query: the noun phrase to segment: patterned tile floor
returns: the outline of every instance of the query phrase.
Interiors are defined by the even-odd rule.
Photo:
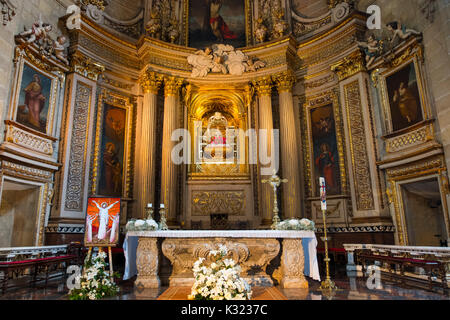
[[[276,288],[281,295],[264,293],[259,287],[258,295],[263,295],[276,298],[285,297],[290,300],[450,300],[450,296],[433,292],[386,282],[382,284],[384,289],[378,290],[369,290],[366,285],[366,281],[360,278],[350,278],[341,275],[335,282],[340,289],[331,296],[323,293],[319,290],[320,284],[315,281],[309,280],[310,288],[302,290],[298,289],[286,289]],[[46,289],[37,283],[36,288],[30,288],[10,289],[4,295],[0,295],[0,300],[66,300],[68,291],[62,282],[56,280],[49,283]],[[168,290],[167,286],[156,290],[150,289],[140,290],[134,287],[132,281],[127,281],[120,284],[122,290],[121,295],[113,300],[157,300],[162,294]]]

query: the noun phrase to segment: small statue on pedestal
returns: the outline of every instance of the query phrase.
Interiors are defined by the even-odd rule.
[[[162,29],[161,24],[161,20],[158,15],[159,14],[155,11],[151,13],[151,18],[147,24],[146,26],[146,30],[147,32],[152,38],[161,39],[161,31]]]
[[[169,26],[167,35],[171,43],[175,43],[178,39],[180,34],[179,28],[179,24],[178,20],[174,17],[173,17],[170,22],[170,26]]]
[[[262,17],[257,20],[255,31],[255,36],[257,44],[258,43],[262,43],[265,41],[268,29],[266,29],[268,28],[264,25]]]
[[[284,13],[282,10],[278,10],[275,14],[273,18],[273,28],[272,32],[274,40],[275,39],[280,38],[284,36],[288,26],[285,20],[284,19]]]

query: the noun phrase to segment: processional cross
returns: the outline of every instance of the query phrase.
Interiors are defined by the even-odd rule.
[[[273,212],[274,216],[272,222],[273,220],[273,223],[271,227],[274,231],[275,230],[278,223],[279,225],[280,221],[279,212],[278,206],[277,195],[277,189],[281,184],[282,183],[286,183],[289,181],[286,179],[281,179],[277,174],[276,170],[273,170],[273,174],[270,179],[265,179],[260,182],[265,183],[267,183],[273,187],[274,197],[274,205]]]

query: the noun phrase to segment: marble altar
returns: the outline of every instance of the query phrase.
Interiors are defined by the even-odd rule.
[[[283,288],[308,288],[308,283],[304,276],[308,276],[315,280],[320,281],[316,251],[317,241],[314,232],[310,231],[244,230],[246,231],[144,231],[128,232],[124,244],[126,262],[124,279],[129,279],[137,274],[136,285],[146,288],[157,288],[161,286],[159,274],[160,270],[161,253],[171,261],[172,271],[169,281],[170,286],[191,286],[194,281],[192,270],[193,263],[201,257],[206,257],[210,250],[216,250],[220,243],[228,246],[230,257],[239,263],[242,269],[241,276],[247,280],[251,285],[266,286],[273,286],[272,277],[276,279]],[[267,266],[279,255],[281,249],[281,263],[271,277],[266,271]]]

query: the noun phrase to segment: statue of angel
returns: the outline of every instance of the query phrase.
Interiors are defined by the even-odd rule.
[[[216,54],[213,54],[213,59],[211,71],[212,72],[227,74],[228,73],[228,69],[227,68],[224,64],[224,59],[223,57]]]
[[[198,50],[195,54],[189,55],[187,59],[189,64],[193,66],[193,70],[191,76],[194,77],[206,77],[211,70],[214,66],[213,60],[214,58],[213,53],[211,48],[208,47],[203,50]]]
[[[161,20],[158,15],[159,14],[155,11],[151,12],[151,17],[146,26],[146,30],[147,32],[152,38],[161,39],[161,32],[162,28],[161,24]]]
[[[265,41],[268,29],[266,29],[268,28],[264,25],[262,17],[257,20],[257,22],[255,30],[255,36],[257,43],[262,43]]]
[[[369,35],[367,39],[367,42],[361,42],[357,41],[358,45],[363,48],[366,56],[366,67],[369,67],[382,52],[382,46],[380,41],[376,39],[374,35]]]
[[[397,37],[401,39],[401,40],[405,40],[406,39],[412,35],[421,35],[421,33],[413,29],[409,29],[404,25],[397,21],[389,22],[386,26],[388,30],[392,33],[393,33],[393,38],[392,36],[391,43],[393,43],[396,39]]]
[[[67,60],[67,56],[65,52],[65,48],[64,45],[67,41],[66,37],[64,36],[58,36],[56,41],[53,42],[53,51],[57,59],[63,62],[67,65],[69,65],[69,61]]]
[[[232,75],[236,75],[239,76],[243,74],[245,72],[248,58],[242,51],[238,50],[237,51],[233,51],[228,53],[228,57],[225,63],[227,65],[229,73]]]
[[[259,69],[265,67],[266,65],[265,63],[259,60],[254,59],[253,57],[249,57],[246,63],[246,72],[255,72]]]
[[[31,28],[19,34],[29,44],[34,43],[38,44],[39,41],[49,38],[48,34],[52,31],[53,27],[51,24],[45,23],[42,22],[41,18],[40,21],[33,24]]]

